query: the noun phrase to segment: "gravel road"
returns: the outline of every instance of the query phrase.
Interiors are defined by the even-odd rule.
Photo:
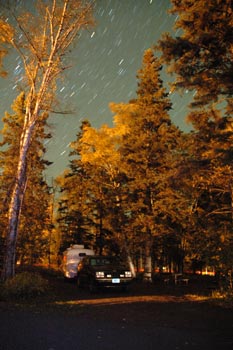
[[[66,284],[59,282],[56,287],[57,293],[50,301],[41,299],[30,304],[24,304],[0,303],[0,350],[124,350],[128,349],[139,350],[166,350],[185,349],[208,350],[233,350],[233,313],[231,309],[210,305],[206,300],[196,299],[186,292],[173,293],[165,291],[159,292],[156,286],[143,288],[135,286],[132,291],[127,293],[107,292],[101,292],[96,295],[92,295],[87,291],[83,290],[79,291],[76,285]]]

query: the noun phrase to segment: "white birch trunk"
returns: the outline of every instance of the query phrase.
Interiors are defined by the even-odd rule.
[[[132,260],[131,256],[128,254],[127,257],[131,273],[132,273],[132,277],[135,278],[136,276],[135,267]]]
[[[9,207],[8,216],[8,230],[6,240],[6,249],[3,268],[2,279],[5,280],[14,276],[15,272],[16,256],[16,246],[18,233],[19,219],[26,183],[25,179],[26,177],[26,160],[27,154],[29,147],[34,126],[34,123],[27,127],[23,126],[27,129],[23,131],[20,146],[20,150],[19,159],[15,181],[15,185],[13,191]]]

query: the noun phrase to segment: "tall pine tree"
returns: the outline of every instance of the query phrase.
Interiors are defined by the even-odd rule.
[[[178,74],[174,84],[175,88],[187,89],[195,92],[193,105],[203,105],[210,104],[214,101],[219,101],[222,97],[229,102],[229,107],[232,113],[233,69],[233,4],[231,0],[211,0],[207,1],[199,0],[171,0],[172,6],[171,13],[177,15],[177,19],[175,23],[175,29],[179,36],[173,37],[169,34],[164,34],[157,47],[162,51],[162,60],[169,65],[169,72]]]
[[[190,247],[197,247],[196,252],[198,259],[226,270],[232,275],[232,258],[229,249],[232,243],[232,129],[233,123],[232,119],[233,105],[232,101],[233,82],[232,78],[233,72],[233,3],[229,0],[212,0],[205,2],[198,0],[172,0],[172,6],[171,13],[177,15],[175,27],[179,36],[173,37],[168,34],[164,35],[157,46],[162,53],[162,61],[168,64],[168,72],[178,74],[173,85],[175,89],[186,89],[194,91],[194,98],[191,105],[194,109],[188,116],[188,120],[192,123],[194,130],[189,139],[187,147],[190,153],[187,171],[188,177],[187,182],[192,190],[192,201],[193,233],[190,237]],[[229,263],[223,262],[225,256],[229,257]]]
[[[89,177],[80,159],[80,154],[81,148],[80,143],[80,139],[87,128],[90,127],[90,123],[85,119],[80,127],[80,131],[77,135],[77,140],[71,143],[70,161],[69,168],[60,176],[56,180],[60,190],[60,194],[58,200],[57,220],[58,228],[61,233],[61,238],[60,251],[63,251],[72,244],[83,244],[87,247],[91,247],[95,245],[94,238],[95,234],[92,223],[92,215],[90,215],[89,184]]]
[[[170,232],[174,221],[177,216],[177,207],[175,206],[176,196],[170,185],[170,180],[175,171],[174,164],[174,157],[180,133],[177,127],[172,124],[168,112],[171,108],[171,103],[160,76],[162,67],[159,59],[155,57],[152,50],[148,49],[144,55],[142,68],[138,73],[138,83],[137,98],[127,105],[119,104],[111,105],[112,110],[116,113],[116,122],[127,126],[126,130],[128,130],[122,141],[120,149],[121,155],[121,164],[127,176],[128,181],[127,185],[129,188],[128,211],[131,217],[131,226],[134,230],[135,234],[140,236],[140,245],[144,244],[144,248],[146,259],[145,270],[145,278],[151,280],[152,267],[151,264],[152,248],[154,241],[154,237]]]

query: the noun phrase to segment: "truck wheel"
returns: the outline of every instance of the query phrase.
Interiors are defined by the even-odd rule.
[[[129,288],[128,286],[122,286],[121,289],[122,292],[124,293],[128,292]]]
[[[77,278],[77,284],[78,288],[82,288],[82,284],[81,283],[80,278]]]
[[[91,279],[90,279],[88,287],[89,287],[90,294],[91,293],[95,293],[97,289],[95,284],[93,280]]]

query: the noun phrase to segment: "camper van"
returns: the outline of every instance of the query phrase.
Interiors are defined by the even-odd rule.
[[[94,250],[84,248],[84,245],[77,245],[75,244],[66,249],[63,254],[62,268],[64,275],[64,277],[68,279],[72,279],[76,278],[77,274],[77,266],[80,261],[87,255],[93,255],[95,254]]]

